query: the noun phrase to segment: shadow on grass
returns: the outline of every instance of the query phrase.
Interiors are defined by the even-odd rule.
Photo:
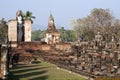
[[[33,65],[35,64],[28,66],[30,65],[15,65],[17,66],[12,69],[11,70],[10,75],[10,79],[8,80],[23,80],[21,79],[28,80],[45,80],[49,77],[48,76],[44,74],[48,71],[45,69],[50,67],[40,67],[40,64],[39,66],[37,65]],[[14,69],[18,69],[19,70],[14,70]],[[13,71],[12,72],[12,70],[13,70]]]
[[[40,75],[44,73],[44,71],[40,72],[36,72],[23,75],[15,75],[12,73],[11,72],[9,77],[10,79],[8,80],[23,80],[20,78],[24,78],[24,80],[44,80],[48,79],[48,76],[47,75],[39,76],[37,75]],[[31,77],[32,76],[38,76],[30,79],[25,78],[27,77]]]
[[[19,78],[17,78],[14,74],[10,72],[9,76],[9,80],[19,80]]]
[[[31,64],[37,64],[42,62],[36,60],[31,62],[33,63]]]
[[[45,69],[50,67],[43,67],[37,68],[39,67],[35,68],[30,68],[18,70],[12,71],[10,72],[17,74],[18,72],[18,74],[31,71],[38,70],[40,70]]]
[[[32,65],[22,64],[18,64],[16,65],[15,65],[11,68],[14,69],[23,68],[28,67],[26,68],[32,67],[41,66],[37,64]]]
[[[40,77],[42,73],[43,74],[47,72],[46,70],[42,70],[44,71],[33,72],[24,74],[16,75],[16,77],[23,78],[32,77],[40,75]]]

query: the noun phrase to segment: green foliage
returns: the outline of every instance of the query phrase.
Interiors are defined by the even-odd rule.
[[[58,33],[59,31],[61,35],[61,39],[64,43],[64,41],[76,41],[75,31],[71,30],[65,30],[64,27],[61,27],[61,29],[58,29]],[[32,31],[32,41],[40,41],[43,37],[44,39],[45,30],[41,31],[42,30],[34,30],[36,31]]]
[[[64,27],[60,27],[62,28],[57,31],[59,31],[61,35],[61,39],[63,42],[66,41],[75,41],[76,39],[75,32],[72,30],[65,30]]]
[[[27,11],[25,15],[25,20],[30,20],[32,15],[32,12],[28,11]]]
[[[24,13],[25,20],[31,20],[32,22],[33,23],[32,17],[34,20],[35,18],[36,17],[32,15],[32,12],[28,11],[26,11],[25,15]]]
[[[40,41],[44,36],[44,32],[46,31],[36,30],[34,31],[32,31],[32,41]]]
[[[0,43],[4,43],[7,38],[7,25],[1,24],[0,25]]]
[[[85,40],[89,41],[95,38],[93,37],[95,36],[93,31],[89,29],[90,30],[86,31],[85,32],[83,35],[85,39]]]

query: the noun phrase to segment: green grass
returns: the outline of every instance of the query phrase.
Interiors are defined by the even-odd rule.
[[[23,64],[19,64],[14,67],[11,69],[10,70],[11,75],[10,76],[10,80],[85,80],[85,79],[73,73],[70,73],[66,71],[59,69],[58,70],[56,65],[55,65],[44,62],[40,62],[42,63],[34,64],[26,64],[28,65]]]

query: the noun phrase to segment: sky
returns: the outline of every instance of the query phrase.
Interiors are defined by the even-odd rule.
[[[53,15],[55,22],[55,24],[57,28],[64,27],[66,29],[71,29],[70,22],[70,21],[74,19],[83,18],[90,14],[90,11],[94,9],[95,8],[111,9],[110,10],[112,14],[112,15],[119,19],[120,19],[120,0],[1,0],[0,5],[0,19],[5,18],[5,20],[15,19],[16,15],[16,13],[18,10],[22,10],[24,14],[27,11],[29,11],[33,13],[33,16],[37,17],[34,20],[34,24],[32,25],[37,25],[38,29],[48,28],[47,27],[48,23],[48,19],[51,13]]]

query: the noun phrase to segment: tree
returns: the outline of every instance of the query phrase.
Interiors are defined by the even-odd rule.
[[[44,37],[44,33],[45,31],[38,30],[34,30],[33,32],[32,30],[32,41],[39,41]]]
[[[79,39],[79,38],[81,35],[84,36],[85,39],[90,40],[93,38],[94,38],[94,36],[98,31],[100,32],[104,35],[105,35],[107,31],[109,35],[110,34],[113,34],[110,32],[115,32],[116,28],[115,30],[115,26],[114,29],[112,29],[115,24],[118,25],[120,24],[120,22],[118,19],[117,22],[110,12],[110,10],[108,9],[100,9],[102,8],[98,9],[96,8],[92,10],[90,14],[91,15],[89,15],[86,17],[82,19],[78,18],[80,19],[73,20],[71,21],[71,25],[74,31],[76,31],[76,35],[78,39]]]
[[[85,33],[83,32],[84,30],[83,31],[84,27],[83,20],[82,19],[78,19],[76,20],[72,20],[70,24],[72,25],[72,29],[74,30],[76,34],[76,37],[78,40],[79,36],[81,36]]]
[[[35,19],[35,16],[32,16],[32,12],[28,11],[24,14],[25,20],[31,20],[33,24],[33,20],[31,19]]]
[[[61,39],[63,42],[66,41],[75,41],[76,40],[75,33],[73,30],[65,30],[64,27],[62,27],[59,29],[57,30],[59,31],[61,35]]]
[[[112,16],[109,9],[98,9],[96,8],[92,10],[90,16],[92,19],[94,23],[95,24],[97,24],[94,26],[101,26],[99,27],[104,26],[106,27],[107,26],[111,26],[112,21],[114,17]]]
[[[0,43],[5,43],[5,42],[7,38],[7,32],[8,34],[7,29],[8,31],[7,27],[7,23],[4,19],[3,17],[0,21]]]
[[[7,23],[4,19],[3,17],[0,21],[0,25],[5,25],[6,27]]]
[[[66,33],[64,27],[61,27],[58,31],[60,32],[61,36],[61,40],[63,41],[67,40],[64,38],[66,37]]]
[[[114,19],[114,18],[110,12],[110,10],[108,9],[98,9],[96,8],[92,10],[90,16],[92,19],[92,26],[96,28],[96,29],[95,33],[96,32],[100,31],[103,35],[104,33],[105,32],[112,26]]]

